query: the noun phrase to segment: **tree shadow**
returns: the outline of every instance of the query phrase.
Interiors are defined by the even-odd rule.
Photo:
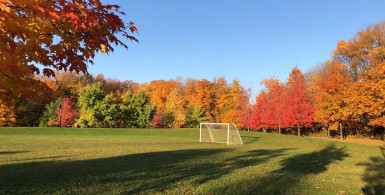
[[[211,180],[217,179],[224,175],[230,173],[235,170],[250,166],[252,166],[264,163],[274,158],[284,155],[287,150],[293,150],[290,148],[283,148],[285,149],[267,150],[255,150],[246,152],[245,154],[226,159],[223,162],[212,164],[214,166],[210,166],[210,171],[208,171],[206,176],[200,179],[196,179],[194,182],[195,184],[199,184],[207,182]],[[195,168],[201,169],[202,165]]]
[[[28,151],[0,151],[0,155],[8,155],[13,154],[26,153],[30,151]]]
[[[337,148],[333,145],[330,145],[321,150],[305,154],[301,154],[290,157],[283,160],[281,162],[282,167],[281,168],[271,172],[260,178],[256,181],[256,185],[251,189],[249,193],[256,194],[304,194],[299,192],[297,188],[305,178],[310,175],[316,175],[321,173],[327,171],[329,165],[337,161],[341,161],[345,158],[349,156],[346,152],[345,147],[341,148]]]
[[[228,163],[232,163],[232,166],[234,166],[234,168],[239,168],[243,167],[248,166],[251,164],[260,164],[270,160],[270,159],[278,157],[283,155],[286,151],[291,150],[293,150],[293,148],[283,148],[285,149],[267,150],[262,150],[264,149],[258,150],[248,151],[248,152],[242,155],[231,158],[226,160],[225,162]]]
[[[67,158],[72,157],[68,155],[63,155],[61,156],[52,156],[42,157],[26,158],[22,159],[10,160],[6,161],[9,162],[22,162],[29,161],[44,160],[52,160],[56,159]],[[4,162],[5,161],[0,161],[0,162]]]
[[[47,194],[58,193],[70,194],[83,192],[84,193],[100,193],[111,190],[115,193],[131,194],[146,193],[161,193],[171,189],[179,189],[179,184],[198,185],[223,176],[244,167],[253,166],[267,161],[279,156],[284,155],[288,149],[270,150],[254,150],[240,156],[235,156],[225,160],[221,159],[222,153],[233,152],[233,149],[228,148],[226,149],[200,149],[156,152],[136,154],[107,158],[76,161],[52,161],[13,164],[0,166],[0,182],[3,186],[0,189],[0,194]],[[206,160],[213,157],[212,161]],[[179,193],[186,193],[186,191],[182,191]],[[219,156],[219,160],[215,158]]]
[[[332,163],[336,161],[342,161],[344,158],[350,156],[346,152],[346,147],[338,148],[337,149],[334,145],[330,145],[321,150],[306,154],[297,155],[286,159],[282,162],[283,167],[275,172],[286,173],[303,175],[312,174],[318,174],[323,172],[327,170],[327,166]]]
[[[242,140],[243,140],[243,144],[252,144],[257,142],[260,138],[261,137],[251,136],[241,136]]]
[[[361,166],[366,166],[366,169],[364,174],[362,178],[366,183],[365,187],[362,188],[362,193],[372,195],[377,194],[385,194],[385,148],[383,147],[379,147],[381,151],[382,155],[382,157],[372,157],[370,158],[370,162],[357,164]]]

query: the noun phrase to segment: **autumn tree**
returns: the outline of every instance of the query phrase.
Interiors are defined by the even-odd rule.
[[[240,120],[242,112],[245,108],[249,102],[249,96],[247,91],[243,88],[238,80],[233,80],[233,82],[232,82],[228,93],[229,93],[228,99],[226,104],[227,110],[224,114],[223,117],[224,117],[223,121],[224,121],[236,124],[237,126],[240,124]]]
[[[46,86],[53,92],[51,93],[56,93],[57,89],[58,91],[58,86],[56,81],[54,79],[47,77],[43,76],[40,80],[42,83],[46,84]]]
[[[169,94],[165,106],[165,112],[168,113],[172,113],[173,115],[174,120],[173,127],[178,128],[183,127],[185,126],[186,118],[186,103],[180,91],[174,90]]]
[[[70,99],[66,97],[66,99],[65,97],[57,110],[58,113],[57,114],[59,117],[59,126],[62,127],[72,127],[74,124],[79,114],[77,109],[75,107],[74,102]]]
[[[26,90],[32,90],[34,96],[24,95],[20,95],[17,97],[13,97],[12,101],[5,103],[8,107],[10,106],[14,108],[14,112],[16,120],[16,125],[21,126],[37,126],[39,123],[39,119],[42,115],[46,104],[55,98],[53,90],[49,88],[46,84],[41,81],[39,77],[35,76],[31,77],[30,88]]]
[[[259,130],[257,129],[262,129],[265,131],[267,127],[269,127],[267,120],[267,119],[270,114],[270,113],[268,109],[268,100],[266,91],[261,91],[256,98],[256,101],[252,110],[251,119],[251,127],[254,129]]]
[[[152,127],[155,128],[160,128],[161,126],[161,118],[163,114],[163,110],[159,109],[156,109],[155,113],[151,122],[152,123]]]
[[[225,78],[223,77],[218,77],[220,78],[215,78],[212,83],[213,97],[213,102],[214,110],[213,108],[214,121],[217,122],[224,122],[225,120],[224,114],[226,113],[229,108],[228,107],[228,103],[230,94],[229,92],[230,88]]]
[[[153,80],[155,81],[151,81],[149,85],[144,87],[145,92],[150,96],[150,100],[151,104],[156,106],[158,110],[159,109],[164,110],[165,108],[166,102],[170,93],[177,88],[177,82],[173,80],[166,81],[164,80]]]
[[[385,127],[385,87],[385,79],[384,75],[378,75],[377,79],[373,79],[357,82],[354,83],[350,88],[350,93],[346,100],[347,106],[352,116],[359,121],[364,122],[364,127],[370,127],[368,128],[362,128],[367,131],[362,133],[372,133],[375,127]],[[382,130],[382,134],[384,133]]]
[[[349,116],[349,109],[346,102],[349,97],[348,92],[352,84],[351,78],[348,72],[343,64],[336,62],[328,61],[318,67],[318,70],[314,71],[317,73],[311,78],[310,85],[310,89],[313,95],[314,102],[315,108],[315,119],[320,122],[326,126],[329,134],[329,126],[335,123],[341,123],[347,120]],[[355,98],[354,96],[349,98]],[[342,132],[342,129],[339,130]]]
[[[287,115],[285,115],[286,110],[287,106],[288,106],[286,101],[288,101],[286,86],[277,79],[266,79],[262,81],[262,83],[266,89],[267,97],[267,101],[266,105],[267,107],[268,113],[265,120],[268,125],[273,128],[278,128],[278,133],[281,134],[281,128],[283,127],[287,127]]]
[[[345,65],[351,75],[353,82],[346,99],[350,114],[357,119],[374,127],[378,126],[383,127],[384,123],[383,121],[384,115],[383,107],[384,103],[383,88],[385,67],[385,21],[378,24],[371,25],[357,33],[353,38],[346,41],[340,41],[333,53],[333,59]]]
[[[12,126],[15,122],[15,120],[14,107],[5,105],[6,104],[2,104],[0,100],[0,126]]]
[[[376,66],[380,64],[385,61],[385,21],[378,24],[371,25],[365,29],[357,33],[353,38],[346,41],[343,40],[338,42],[337,47],[333,52],[333,58],[338,62],[342,63],[346,66],[354,81],[358,81],[363,75],[360,73],[365,73],[376,68]]]
[[[196,80],[194,79],[190,78],[185,81],[184,93],[187,103],[188,107],[202,107],[205,112],[205,115],[211,119],[214,115],[213,111],[214,109],[214,104],[212,87],[212,83],[209,81],[205,79],[200,80]]]
[[[92,63],[96,53],[101,52],[108,53],[113,51],[113,45],[119,45],[127,48],[127,45],[119,37],[124,37],[136,41],[138,40],[127,32],[127,28],[134,32],[138,32],[132,22],[127,24],[123,22],[120,16],[124,14],[118,5],[104,5],[98,0],[82,0],[76,1],[64,0],[60,1],[20,0],[0,0],[0,39],[2,43],[0,46],[0,99],[9,102],[10,97],[16,97],[21,94],[32,95],[33,91],[25,89],[31,81],[32,74],[37,73],[41,73],[47,76],[54,76],[56,70],[64,70],[80,72],[87,72],[87,65]]]
[[[297,132],[299,137],[301,134],[301,127],[307,127],[311,125],[314,120],[314,106],[311,101],[307,88],[307,85],[304,77],[301,71],[297,68],[293,68],[289,76],[287,84],[287,99],[286,103],[287,103],[285,112],[287,120],[289,126],[293,127],[297,127]]]
[[[251,126],[252,114],[253,109],[253,105],[251,103],[247,103],[240,112],[239,119],[239,123],[238,128],[241,129],[245,129],[250,130]]]

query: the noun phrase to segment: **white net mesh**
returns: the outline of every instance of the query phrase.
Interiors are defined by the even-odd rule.
[[[238,130],[236,126],[234,124],[230,124],[229,127],[229,139],[228,144],[243,144],[243,142],[240,135]]]
[[[218,143],[235,144],[242,144],[242,140],[240,135],[235,125],[234,124],[226,123],[201,123],[200,126],[200,142],[214,142]]]

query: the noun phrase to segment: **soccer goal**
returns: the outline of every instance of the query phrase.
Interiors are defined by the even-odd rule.
[[[237,128],[234,124],[228,123],[200,123],[200,142],[209,142],[222,143],[226,143],[227,145],[232,144],[243,144],[241,137]]]

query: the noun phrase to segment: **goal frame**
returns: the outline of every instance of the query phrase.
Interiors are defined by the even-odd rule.
[[[230,124],[233,125],[234,125],[236,131],[239,137],[241,142],[240,144],[242,145],[243,143],[243,141],[241,137],[238,129],[235,124],[229,123],[200,123],[200,142],[202,142],[202,126],[205,125],[207,126],[205,127],[207,127],[210,134],[210,137],[212,137],[211,131],[208,125],[227,125],[226,136],[226,142],[215,142],[214,140],[214,143],[227,143],[225,144],[230,145]]]

